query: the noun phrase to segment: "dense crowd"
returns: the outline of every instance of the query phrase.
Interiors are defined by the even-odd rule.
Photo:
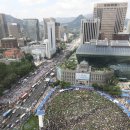
[[[54,129],[58,129],[62,130],[67,129],[73,129],[90,130],[94,129],[103,130],[129,130],[130,128],[130,121],[129,119],[123,111],[115,104],[102,97],[94,91],[88,91],[80,90],[78,91],[71,91],[62,93],[55,97],[47,106],[45,118],[44,120],[45,124],[45,129],[53,130]]]

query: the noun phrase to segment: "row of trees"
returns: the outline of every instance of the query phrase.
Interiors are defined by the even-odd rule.
[[[35,65],[33,63],[33,58],[30,54],[26,54],[24,58],[19,62],[12,62],[8,65],[7,65],[4,63],[0,63],[0,95],[2,95],[3,91],[7,89],[10,89],[12,84],[14,84],[17,80],[26,75],[35,68]]]
[[[64,89],[67,88],[68,88],[72,85],[70,84],[72,83],[68,82],[58,80],[50,85],[53,87],[58,86],[60,86],[60,88]]]
[[[120,96],[121,94],[121,90],[119,86],[117,86],[118,81],[116,77],[115,79],[114,75],[111,79],[107,80],[105,85],[100,85],[96,83],[95,82],[92,86],[97,90],[104,91],[113,96]]]
[[[62,66],[65,68],[72,69],[70,70],[75,70],[77,66],[77,63],[75,59],[71,59],[73,60],[65,60],[65,61]]]

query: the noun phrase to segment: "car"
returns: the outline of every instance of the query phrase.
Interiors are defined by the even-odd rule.
[[[14,127],[15,124],[13,122],[10,127],[10,128]]]
[[[25,99],[24,98],[23,103],[26,102],[27,99]]]
[[[18,118],[15,122],[15,123],[19,123],[20,121]]]
[[[5,127],[10,128],[12,124],[9,124]]]
[[[7,118],[3,120],[2,123],[3,124],[5,124],[7,122],[8,118]]]
[[[15,116],[17,117],[21,116],[20,115],[20,113]]]
[[[15,113],[17,109],[15,109],[11,112],[14,113]]]
[[[75,88],[75,90],[79,90],[79,88]]]

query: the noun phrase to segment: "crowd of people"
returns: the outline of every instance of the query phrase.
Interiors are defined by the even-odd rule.
[[[85,129],[89,130],[93,129],[104,130],[111,130],[109,129],[118,130],[129,130],[129,128],[130,124],[129,119],[125,113],[115,104],[101,96],[94,91],[90,91],[81,90],[77,91],[69,91],[62,93],[57,96],[49,103],[47,108],[46,110],[46,114],[44,119],[45,123],[45,128],[48,129],[52,129],[52,128],[64,130],[65,129]]]

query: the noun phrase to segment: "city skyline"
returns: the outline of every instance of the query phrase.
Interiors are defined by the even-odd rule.
[[[83,0],[78,1],[72,0],[61,0],[63,1],[57,0],[16,0],[10,1],[6,0],[2,0],[0,6],[0,13],[3,13],[8,14],[21,19],[28,18],[38,18],[40,21],[43,20],[43,17],[74,17],[79,15],[80,14],[86,15],[87,14],[92,14],[93,12],[93,8],[95,3],[115,2],[128,2],[128,9],[126,18],[130,18],[130,11],[129,4],[130,0],[93,0],[89,1]]]

